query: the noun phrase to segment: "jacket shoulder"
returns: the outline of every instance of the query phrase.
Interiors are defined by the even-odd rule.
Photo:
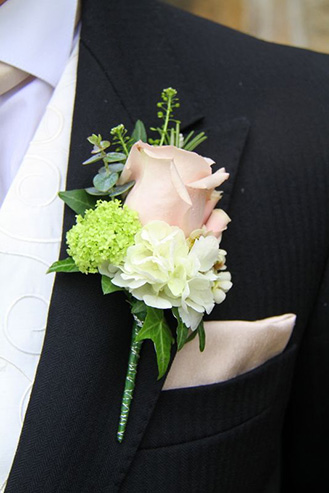
[[[159,8],[169,29],[174,35],[176,46],[179,51],[181,45],[184,49],[184,58],[193,65],[208,65],[207,73],[211,69],[215,76],[224,70],[229,70],[231,77],[238,73],[240,78],[246,73],[250,81],[264,85],[270,76],[272,83],[277,80],[295,84],[298,80],[298,86],[308,88],[311,83],[314,91],[314,83],[329,105],[329,55],[305,49],[282,45],[265,41],[214,22],[199,17],[166,4],[160,3]]]

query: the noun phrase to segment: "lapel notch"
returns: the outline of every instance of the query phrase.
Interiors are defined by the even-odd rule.
[[[250,121],[245,117],[237,117],[204,130],[209,138],[198,148],[198,152],[202,153],[215,161],[214,170],[225,167],[226,171],[230,173],[230,177],[220,188],[224,193],[217,207],[223,208],[225,211],[229,211],[230,202],[233,193],[235,182],[238,172],[240,163],[247,139],[250,127]]]

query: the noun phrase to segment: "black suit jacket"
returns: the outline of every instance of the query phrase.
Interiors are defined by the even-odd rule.
[[[98,276],[57,275],[42,355],[6,493],[178,492],[269,493],[300,491],[325,491],[329,486],[328,449],[329,313],[327,260],[329,241],[329,56],[267,43],[149,0],[84,0],[78,78],[67,189],[89,186],[93,170],[80,164],[90,153],[86,137],[95,131],[107,136],[111,127],[123,121],[130,130],[138,117],[148,125],[156,123],[155,104],[162,89],[171,85],[178,89],[182,104],[180,115],[186,129],[206,129],[209,137],[199,152],[212,158],[231,173],[222,203],[233,219],[222,241],[235,284],[226,301],[212,312],[211,319],[257,319],[289,312],[297,313],[297,324],[287,350],[262,366],[228,382],[160,393],[163,379],[158,383],[153,348],[147,341],[143,347],[134,400],[124,443],[115,442],[130,341],[131,318],[124,297],[119,293],[106,297],[101,294]],[[74,216],[66,210],[64,232],[73,224]]]

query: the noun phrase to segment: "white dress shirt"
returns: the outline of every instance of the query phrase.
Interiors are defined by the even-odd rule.
[[[0,59],[34,75],[30,79],[0,98],[0,190],[3,202],[0,211],[0,477],[0,493],[4,491],[7,477],[14,457],[42,347],[54,277],[46,274],[47,267],[58,258],[63,215],[63,204],[56,194],[65,187],[76,77],[78,33],[73,39],[74,23],[77,4],[75,0],[9,0],[0,7]],[[17,57],[10,51],[11,44]],[[35,56],[37,49],[40,56]]]
[[[7,0],[0,8],[0,61],[14,66],[32,75],[17,87],[0,97],[0,206],[3,201],[38,125],[66,64],[72,48],[75,21],[77,6],[77,0]]]

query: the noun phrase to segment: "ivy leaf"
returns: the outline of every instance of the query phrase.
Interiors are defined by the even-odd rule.
[[[79,272],[79,270],[74,261],[72,257],[67,257],[66,259],[60,260],[53,263],[49,268],[47,272],[47,273],[58,272],[64,272],[68,273],[75,272]]]
[[[113,284],[111,279],[107,276],[103,275],[101,277],[101,284],[102,290],[104,295],[110,294],[118,291],[122,291],[123,289]]]
[[[137,120],[131,137],[136,142],[140,140],[144,142],[147,142],[147,135],[146,130],[144,124],[141,120]]]
[[[203,320],[201,320],[196,330],[198,334],[199,338],[199,346],[200,352],[203,352],[205,348],[206,337],[205,333]]]
[[[110,173],[108,174],[98,174],[94,177],[93,182],[95,188],[101,192],[107,193],[106,192],[108,191],[114,186],[117,181],[119,177],[118,173]]]
[[[156,353],[158,369],[158,380],[162,378],[168,367],[170,359],[171,347],[173,340],[171,332],[165,320],[163,310],[162,310],[147,306],[147,314],[143,326],[138,333],[136,341],[141,341],[147,339],[151,339],[154,344]]]
[[[143,301],[138,300],[134,300],[131,304],[132,308],[131,309],[131,313],[137,315],[143,312],[145,312],[147,311],[147,307]]]
[[[120,195],[124,193],[134,186],[135,182],[136,181],[132,181],[128,182],[123,185],[117,186],[114,188],[112,190],[109,194],[110,197],[114,197]]]
[[[59,192],[59,197],[75,212],[83,216],[88,209],[94,209],[97,199],[88,194],[84,189],[78,189],[74,190]]]
[[[147,307],[143,301],[137,300],[134,299],[131,303],[131,312],[134,316],[135,314],[139,320],[144,321],[146,317],[147,311]]]
[[[177,349],[178,351],[182,349],[182,348],[186,342],[188,337],[188,328],[184,323],[181,318],[179,314],[178,308],[172,308],[172,312],[178,323],[177,326],[176,330],[177,336]]]

